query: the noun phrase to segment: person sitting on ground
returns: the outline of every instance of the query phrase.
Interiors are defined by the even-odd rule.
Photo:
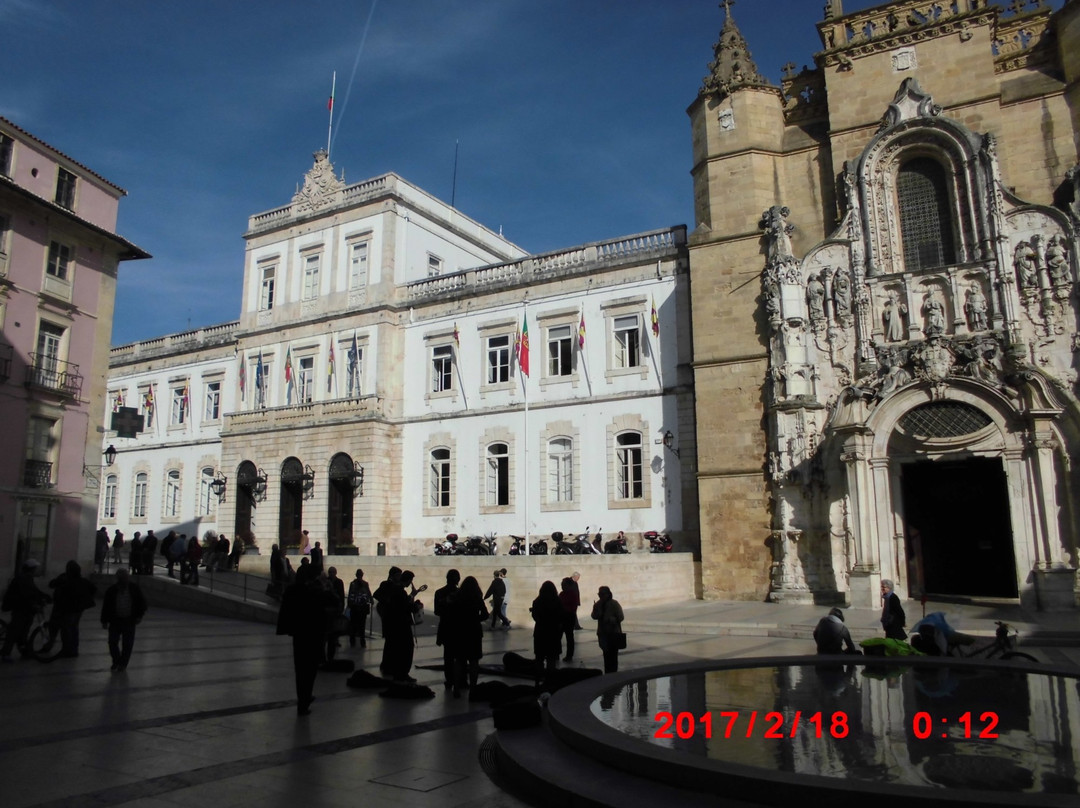
[[[817,647],[817,654],[840,654],[845,652],[854,654],[858,653],[848,629],[845,624],[843,611],[839,608],[832,608],[827,615],[820,620],[814,630],[813,634]]]

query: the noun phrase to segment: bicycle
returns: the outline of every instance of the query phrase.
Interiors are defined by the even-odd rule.
[[[992,659],[1000,656],[1000,660],[1021,660],[1038,663],[1038,659],[1029,654],[1014,650],[1019,642],[1019,633],[1004,621],[995,621],[997,627],[993,641],[977,647],[971,647],[978,641],[975,637],[957,632],[953,633],[948,640],[948,655],[964,658],[979,658]]]
[[[36,610],[32,620],[27,642],[27,650],[29,655],[42,662],[51,662],[59,656],[60,650],[53,651],[59,640],[59,627],[50,620],[46,618],[44,606],[39,606]]]

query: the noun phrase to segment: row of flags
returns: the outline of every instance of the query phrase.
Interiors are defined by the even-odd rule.
[[[348,386],[347,395],[359,394],[360,349],[355,331],[350,346],[347,351],[347,380]],[[260,347],[255,365],[254,391],[260,401],[266,390],[265,385],[269,370],[264,360],[262,349]],[[291,346],[288,346],[286,355],[284,373],[287,399],[290,403],[294,394],[296,378],[291,355]],[[326,373],[327,381],[327,393],[333,392],[336,387],[336,357],[334,343],[331,342]],[[246,399],[247,389],[247,354],[239,357],[238,381],[242,401]]]

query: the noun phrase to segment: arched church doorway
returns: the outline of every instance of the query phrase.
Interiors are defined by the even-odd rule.
[[[999,457],[971,457],[961,460],[924,461],[904,464],[901,469],[901,479],[910,595],[952,595],[1013,598],[1018,596],[1014,550],[1005,470]]]

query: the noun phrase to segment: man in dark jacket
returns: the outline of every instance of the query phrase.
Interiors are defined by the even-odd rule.
[[[147,603],[139,587],[131,582],[127,569],[121,568],[116,573],[117,581],[105,592],[101,617],[102,627],[109,630],[108,643],[113,664],[111,670],[115,672],[123,672],[126,668],[131,656],[135,634],[135,628],[147,611]]]
[[[72,559],[66,564],[65,572],[51,581],[49,585],[54,591],[54,603],[51,618],[52,626],[60,633],[62,657],[77,657],[79,649],[79,624],[83,611],[94,606],[95,602],[96,586],[81,575],[81,566]]]
[[[453,687],[454,681],[454,650],[452,640],[448,633],[447,629],[451,622],[450,612],[455,596],[458,592],[461,575],[457,569],[450,569],[446,574],[446,586],[436,590],[433,597],[433,609],[435,616],[439,618],[439,623],[436,636],[436,644],[443,648],[444,672],[444,681],[447,688]]]
[[[3,597],[3,610],[11,612],[12,616],[0,654],[0,659],[10,662],[10,654],[13,647],[17,646],[24,657],[30,654],[26,646],[29,629],[37,609],[51,600],[49,596],[38,589],[33,579],[39,568],[39,563],[34,559],[28,559],[22,566],[19,572],[11,581]]]
[[[485,601],[490,597],[492,601],[491,620],[491,629],[495,629],[497,622],[501,620],[505,628],[509,628],[510,622],[503,614],[502,607],[506,592],[506,584],[502,578],[500,570],[496,570],[492,581],[484,594]]]
[[[297,715],[305,716],[311,713],[310,706],[314,699],[313,688],[319,665],[323,662],[327,631],[327,614],[334,601],[334,596],[324,589],[316,575],[312,573],[310,565],[306,565],[297,573],[296,581],[285,589],[282,596],[277,625],[277,635],[291,635],[293,646],[293,655],[297,700]]]
[[[146,537],[143,541],[141,554],[140,569],[141,574],[153,574],[154,556],[158,547],[158,540],[153,530],[149,530]]]

